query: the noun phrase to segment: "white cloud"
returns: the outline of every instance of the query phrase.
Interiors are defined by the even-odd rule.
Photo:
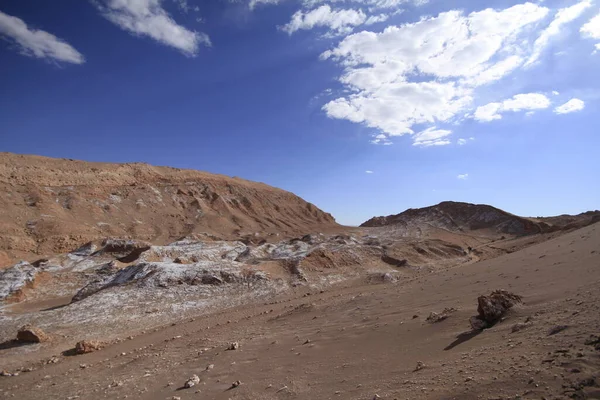
[[[0,38],[4,38],[17,46],[21,54],[32,57],[41,58],[45,58],[57,61],[77,64],[81,64],[85,62],[84,56],[66,42],[45,31],[28,28],[27,24],[22,19],[8,15],[0,11]]]
[[[373,174],[374,172],[370,170],[366,170],[365,173],[368,174]]]
[[[196,55],[200,45],[211,46],[208,35],[190,30],[176,23],[162,7],[160,0],[104,0],[103,3],[96,3],[104,16],[109,20],[121,28],[137,35],[147,36],[161,43],[175,48],[190,56]]]
[[[580,31],[583,36],[587,38],[600,39],[600,13],[594,17],[588,22],[581,27]]]
[[[249,4],[249,8],[252,9],[253,9],[258,5],[275,5],[279,3],[279,0],[250,0]]]
[[[452,132],[451,130],[436,129],[436,127],[431,127],[418,133],[413,136],[413,146],[427,147],[434,146],[440,146],[447,145],[451,143],[447,138]]]
[[[541,21],[550,12],[547,8],[531,3],[525,3],[502,10],[487,9],[466,15],[459,11],[444,12],[435,17],[424,17],[417,22],[388,27],[382,32],[364,31],[347,36],[334,48],[323,53],[320,58],[333,60],[344,69],[340,81],[351,94],[334,99],[322,107],[330,118],[345,119],[377,129],[388,140],[390,136],[413,134],[412,125],[424,123],[449,122],[472,106],[475,87],[496,82],[523,64],[524,56],[523,34],[537,22]],[[440,138],[437,145],[447,141]],[[384,138],[376,139],[380,145]]]
[[[552,91],[552,93],[554,96],[558,96],[560,93],[557,91]]]
[[[366,7],[372,10],[383,9],[393,9],[399,7],[401,4],[409,2],[409,0],[304,0],[303,4],[305,8],[312,8],[320,4],[327,3],[333,4],[336,3],[351,3],[362,6]],[[415,0],[414,2],[417,6],[423,0]],[[262,1],[270,1],[268,0],[259,0]]]
[[[297,11],[292,17],[291,21],[280,28],[290,35],[299,30],[309,30],[318,27],[328,27],[333,33],[342,34],[351,32],[354,26],[364,24],[367,20],[366,14],[360,9],[356,10],[352,9],[332,10],[329,5],[323,5],[318,8],[305,12],[301,10]]]
[[[467,173],[463,174],[459,174],[457,177],[457,179],[462,180],[467,180],[469,176],[469,174]]]
[[[378,14],[380,15],[375,15],[369,16],[365,22],[365,25],[371,25],[376,23],[385,22],[389,17],[389,15],[385,14]]]
[[[543,51],[550,41],[552,37],[559,35],[563,26],[579,17],[585,10],[591,6],[591,1],[587,0],[584,0],[570,7],[568,7],[558,10],[553,21],[549,25],[540,35],[533,45],[533,52],[525,64],[525,66],[533,65],[539,59]]]
[[[516,112],[526,110],[536,110],[548,108],[551,104],[550,100],[545,95],[538,93],[529,93],[525,94],[518,94],[509,99],[499,102],[490,103],[486,105],[478,107],[474,113],[473,118],[481,122],[488,122],[502,118],[501,113],[508,112]]]
[[[555,108],[554,111],[557,114],[565,114],[580,111],[584,109],[585,105],[584,101],[581,100],[576,98],[573,98],[567,102]]]
[[[457,144],[461,146],[466,145],[468,141],[467,140],[463,138],[459,138],[457,141]]]
[[[600,13],[594,17],[588,22],[581,27],[580,32],[583,37],[593,39],[600,39]],[[596,43],[594,52],[591,54],[594,54],[600,51],[600,43]]]
[[[185,13],[187,13],[192,9],[189,5],[187,0],[173,0],[181,11]]]

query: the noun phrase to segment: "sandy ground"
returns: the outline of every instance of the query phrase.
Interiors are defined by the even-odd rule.
[[[377,395],[384,399],[527,399],[600,398],[600,352],[586,342],[591,334],[600,335],[600,226],[596,224],[539,244],[489,260],[440,270],[395,283],[366,284],[364,280],[349,282],[322,292],[292,292],[266,303],[247,305],[183,321],[135,336],[94,353],[78,356],[56,354],[55,362],[36,359],[35,345],[0,350],[0,358],[13,372],[21,368],[33,368],[32,372],[20,372],[18,376],[0,377],[0,397],[24,399],[90,399],[94,398],[175,399],[372,399]],[[468,317],[476,314],[476,297],[502,288],[524,296],[524,304],[512,310],[506,320],[478,334],[469,333]],[[458,309],[447,319],[434,325],[425,321],[431,311],[439,312],[448,306]],[[200,376],[200,384],[185,390],[182,384],[194,374]],[[552,335],[548,332],[557,325],[566,325],[566,329]],[[226,350],[229,342],[240,343],[239,350]],[[513,333],[512,326],[527,321],[523,329]],[[419,362],[425,366],[416,371]]]

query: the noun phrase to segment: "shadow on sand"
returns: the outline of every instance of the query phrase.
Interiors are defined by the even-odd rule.
[[[470,330],[472,331],[467,331],[462,333],[458,335],[454,341],[446,347],[444,349],[445,351],[450,350],[459,345],[475,337],[483,332],[483,330]]]
[[[11,339],[13,340],[8,340],[4,342],[0,343],[0,350],[4,350],[14,348],[30,345],[35,343],[32,343],[22,342],[15,339]]]

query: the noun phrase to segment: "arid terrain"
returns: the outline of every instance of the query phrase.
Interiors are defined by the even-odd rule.
[[[483,399],[600,399],[600,211],[572,216],[523,218],[487,205],[447,202],[386,217],[376,217],[355,228],[339,226],[330,215],[288,192],[240,179],[142,164],[100,164],[2,153],[0,157],[0,258],[0,367],[0,398],[35,399]],[[499,289],[515,295],[515,301],[483,329],[476,327],[486,296]]]

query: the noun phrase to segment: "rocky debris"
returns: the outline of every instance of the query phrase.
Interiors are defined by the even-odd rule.
[[[595,350],[600,350],[600,336],[596,335],[590,335],[590,337],[583,343],[586,345],[590,346],[594,346]]]
[[[185,388],[190,388],[200,383],[200,379],[198,375],[194,374],[185,382],[184,387]]]
[[[527,328],[532,324],[530,323],[516,323],[518,324],[514,324],[511,328],[511,332],[514,333],[521,331]]]
[[[432,323],[437,323],[442,321],[446,319],[453,313],[457,311],[455,308],[445,308],[441,313],[431,312],[429,316],[426,319],[427,322]]]
[[[497,233],[514,234],[533,234],[542,232],[545,227],[526,218],[519,217],[491,206],[458,202],[446,201],[433,206],[415,209],[409,209],[399,214],[372,218],[359,226],[364,227],[379,227],[389,225],[396,225],[402,227],[415,227],[430,226],[456,232],[462,232],[481,229],[489,229]]]
[[[238,380],[236,381],[231,384],[231,388],[234,389],[232,388],[236,388],[242,384],[241,381]]]
[[[75,353],[78,354],[84,354],[93,352],[99,350],[103,347],[103,343],[93,340],[83,340],[76,343],[75,349]]]
[[[425,365],[422,361],[418,361],[416,366],[414,370],[412,371],[415,372],[422,370],[424,367],[425,369]]]
[[[569,328],[569,326],[567,325],[556,325],[549,329],[548,334],[549,336],[554,335],[563,331]]]
[[[402,267],[407,266],[408,262],[406,259],[398,259],[388,255],[384,253],[381,257],[381,260],[385,263],[392,266],[397,267]]]
[[[107,238],[103,242],[101,252],[104,253],[109,253],[114,256],[116,256],[119,261],[127,263],[137,260],[142,253],[150,249],[153,246],[147,242],[128,239]]]
[[[233,351],[234,350],[238,350],[240,346],[239,342],[233,342],[228,345],[227,350]]]
[[[17,339],[19,342],[32,343],[36,343],[45,342],[50,339],[48,335],[41,329],[31,325],[25,325],[19,329],[17,335]]]
[[[76,256],[85,257],[90,256],[97,251],[97,246],[92,242],[88,242],[70,253],[71,254]]]
[[[18,294],[23,289],[34,282],[38,269],[28,262],[22,261],[3,271],[0,271],[0,301],[5,299],[12,295]]]
[[[573,399],[579,399],[598,398],[595,396],[589,396],[586,392],[586,388],[593,387],[599,387],[595,377],[591,376],[589,377],[583,378],[576,381],[568,383],[563,385],[564,390],[564,394],[568,396]]]
[[[470,323],[473,330],[480,330],[488,328],[500,321],[507,311],[517,304],[522,302],[522,297],[504,290],[496,290],[488,296],[482,296],[478,297],[478,315],[470,318]]]

